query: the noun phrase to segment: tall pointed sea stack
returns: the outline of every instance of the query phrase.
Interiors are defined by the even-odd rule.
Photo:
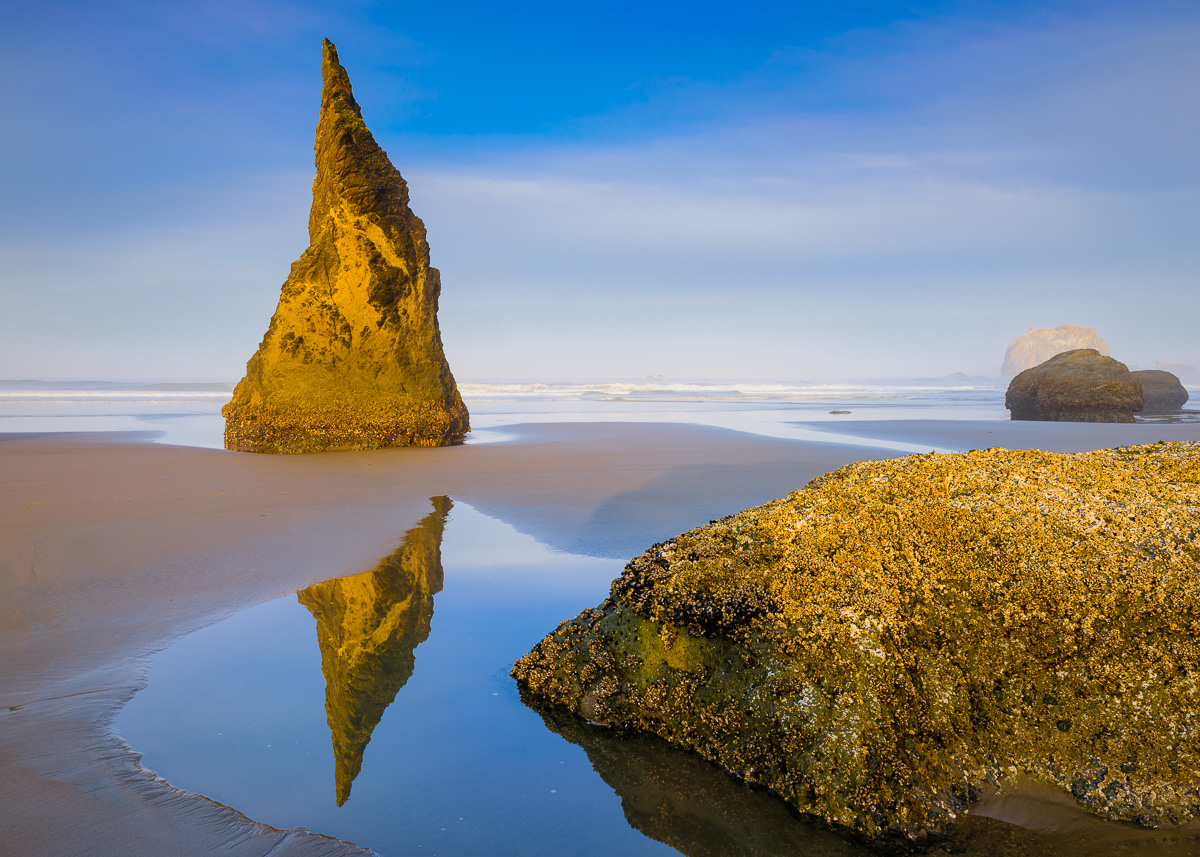
[[[316,172],[309,224],[310,246],[292,266],[270,326],[223,413],[226,419],[225,444],[230,449],[264,452],[301,452],[343,448],[364,449],[406,445],[435,446],[457,442],[469,429],[468,415],[445,358],[437,318],[441,275],[430,265],[424,223],[409,209],[407,185],[366,127],[333,43],[324,41],[323,92],[315,148]]]

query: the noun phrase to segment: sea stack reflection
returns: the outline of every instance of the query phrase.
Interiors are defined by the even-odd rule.
[[[381,561],[374,571],[317,584],[299,592],[298,599],[315,617],[326,687],[326,712],[334,749],[337,805],[343,805],[362,766],[364,752],[385,711],[414,672],[416,647],[428,638],[433,611],[433,597],[443,586],[441,543],[446,520],[453,503],[446,497],[434,497],[432,512],[405,535],[401,548]]]
[[[284,284],[277,309],[229,404],[224,407],[226,448],[248,451],[286,453],[344,448],[367,449],[394,446],[437,446],[457,442],[469,431],[469,418],[444,355],[437,317],[441,275],[430,264],[424,224],[410,209],[406,183],[366,127],[333,43],[324,41],[322,102],[315,147],[316,170],[309,224],[310,246],[294,264]]]

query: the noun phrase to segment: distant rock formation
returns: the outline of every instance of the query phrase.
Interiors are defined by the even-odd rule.
[[[1141,382],[1144,402],[1143,412],[1148,414],[1172,412],[1180,410],[1190,397],[1188,392],[1173,373],[1161,370],[1140,370],[1132,373]]]
[[[1182,383],[1196,384],[1200,384],[1200,370],[1190,364],[1167,361],[1156,359],[1156,369],[1173,373]]]
[[[997,449],[850,464],[780,499],[681,534],[631,560],[602,603],[561,624],[514,665],[513,674],[523,690],[598,724],[651,733],[720,765],[732,775],[777,793],[797,810],[873,838],[921,840],[959,826],[981,788],[1031,777],[1104,819],[1167,827],[1200,814],[1200,734],[1195,727],[1200,651],[1200,591],[1199,442],[1160,444],[1071,455]],[[681,812],[659,793],[625,810],[655,807],[663,820]],[[678,847],[663,823],[652,819],[634,823]],[[595,765],[608,778],[613,766]]]
[[[1076,349],[1091,348],[1106,356],[1110,353],[1107,344],[1094,328],[1065,324],[1053,328],[1040,329],[1031,327],[1028,331],[1012,341],[1007,348],[1001,374],[1002,378],[1011,378],[1023,371],[1038,365],[1063,352]]]
[[[1124,364],[1093,349],[1078,349],[1058,354],[1038,366],[1023,371],[1009,383],[1004,406],[1009,409],[1012,420],[1080,421],[1085,422],[1134,422],[1133,413],[1143,410],[1142,385]]]
[[[226,419],[225,446],[234,450],[290,453],[342,448],[364,449],[403,445],[436,446],[460,441],[469,428],[468,414],[444,356],[437,316],[440,281],[439,270],[430,266],[424,223],[410,211],[407,185],[366,127],[333,43],[324,42],[322,103],[315,144],[316,175],[309,224],[310,246],[292,266],[267,332],[223,413]]]
[[[315,617],[326,687],[326,710],[335,756],[336,801],[339,807],[349,798],[353,782],[361,770],[363,754],[382,715],[412,675],[415,664],[415,648],[429,637],[434,595],[443,588],[443,572],[440,549],[445,522],[453,502],[447,497],[434,497],[434,510],[405,536],[402,545],[373,571],[320,583],[298,592],[298,599]]]

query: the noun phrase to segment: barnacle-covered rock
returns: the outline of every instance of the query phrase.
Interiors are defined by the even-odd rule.
[[[225,445],[232,450],[289,453],[345,448],[366,449],[393,446],[435,446],[459,442],[469,429],[469,418],[444,355],[437,315],[441,285],[438,269],[431,267],[424,223],[410,210],[407,184],[369,132],[332,42],[324,42],[322,103],[315,144],[316,173],[309,223],[310,246],[292,266],[266,334],[223,412],[226,419]]]
[[[1006,393],[1005,404],[1014,420],[1082,421],[1087,422],[1134,422],[1133,414],[1144,407],[1141,383],[1124,364],[1093,349],[1077,349],[1058,354],[1045,362],[1022,372],[1011,381]]]
[[[1200,443],[1167,443],[1071,455],[998,449],[851,464],[786,497],[683,534],[631,560],[604,603],[562,624],[515,665],[513,673],[524,689],[593,721],[652,732],[784,797],[795,808],[870,837],[916,839],[951,828],[981,786],[1030,776],[1067,791],[1097,816],[1161,826],[1193,817],[1200,799]]]
[[[1152,370],[1139,370],[1132,373],[1140,381],[1143,391],[1144,405],[1143,412],[1150,414],[1164,413],[1180,410],[1189,398],[1189,393],[1175,374],[1164,370],[1156,369]]]

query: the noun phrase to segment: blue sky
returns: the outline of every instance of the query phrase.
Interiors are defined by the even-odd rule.
[[[1193,2],[484,4],[221,2],[30,3],[6,12],[0,222],[0,377],[237,379],[266,327],[291,262],[305,248],[322,37],[336,42],[368,124],[408,181],[444,283],[441,323],[450,364],[460,379],[641,377],[803,379],[997,373],[1007,342],[1027,329],[1069,322],[1097,327],[1120,360],[1147,367],[1160,358],[1200,365],[1200,8]]]

